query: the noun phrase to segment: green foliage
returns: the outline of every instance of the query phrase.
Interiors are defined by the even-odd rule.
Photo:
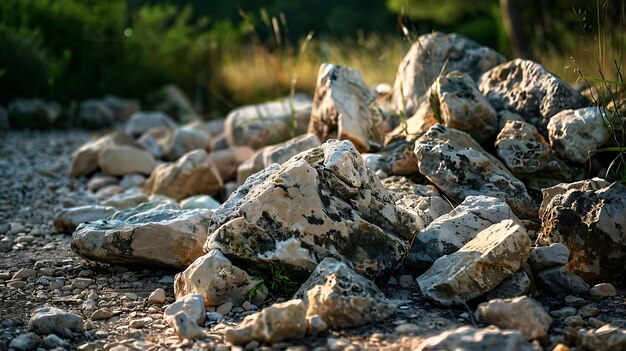
[[[269,271],[252,270],[250,273],[253,277],[261,280],[261,282],[248,292],[248,298],[251,299],[257,294],[260,289],[267,288],[269,289],[269,293],[278,297],[290,297],[296,292],[300,285],[279,268],[276,267],[270,264]]]

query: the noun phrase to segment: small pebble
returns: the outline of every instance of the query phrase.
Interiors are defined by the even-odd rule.
[[[151,293],[148,298],[148,304],[161,304],[165,303],[165,298],[166,298],[164,289],[160,288],[158,288]]]
[[[605,297],[609,297],[616,296],[617,294],[616,289],[612,284],[608,283],[600,283],[592,287],[589,291],[589,295],[594,298],[600,299]]]

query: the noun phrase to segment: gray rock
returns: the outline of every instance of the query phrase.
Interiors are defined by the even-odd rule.
[[[614,351],[622,350],[626,349],[626,330],[617,326],[609,324],[607,324],[597,329],[580,329],[577,334],[577,345],[583,348],[591,350]]]
[[[202,247],[207,237],[207,229],[210,217],[210,210],[191,210],[185,211],[163,210],[150,212],[131,217],[124,221],[113,220],[107,221],[99,221],[81,224],[73,234],[71,245],[73,251],[84,258],[107,263],[122,264],[157,265],[181,269],[185,268],[203,254]]]
[[[461,35],[435,32],[429,34],[421,35],[413,45],[399,66],[393,90],[392,102],[397,110],[403,111],[405,115],[410,116],[416,111],[419,98],[423,96],[438,76],[449,72],[456,71],[467,73],[472,79],[477,80],[483,72],[505,61],[504,57],[491,48],[481,46],[475,42]]]
[[[114,125],[114,112],[103,102],[96,99],[89,99],[81,102],[78,109],[77,118],[79,126],[90,129],[112,128]]]
[[[122,145],[131,146],[135,144],[133,139],[122,133],[118,132],[113,132],[98,139],[88,142],[72,153],[72,158],[69,170],[70,176],[75,177],[92,173],[98,169],[98,158],[100,153],[107,147],[115,145]]]
[[[115,207],[95,205],[88,205],[86,206],[74,207],[61,210],[54,219],[53,224],[57,232],[73,232],[76,228],[76,227],[82,223],[105,219],[112,215],[116,211]]]
[[[141,112],[137,112],[132,115],[126,124],[124,130],[126,134],[133,137],[137,137],[143,134],[150,129],[158,127],[162,127],[173,130],[177,128],[176,124],[169,116],[162,112],[147,112],[143,111]]]
[[[101,202],[101,206],[107,206],[116,208],[118,210],[124,210],[136,207],[142,204],[150,201],[146,194],[142,192],[140,188],[131,188],[119,193]]]
[[[208,195],[195,195],[197,196],[192,196],[180,201],[180,207],[183,209],[207,209],[214,210],[218,208],[221,204],[210,196]]]
[[[511,276],[505,279],[495,288],[488,293],[487,296],[488,300],[499,298],[512,298],[524,295],[528,293],[531,287],[531,280],[528,274],[522,269]]]
[[[149,212],[157,211],[170,210],[181,210],[180,206],[174,201],[168,198],[161,196],[152,196],[152,198],[150,201],[144,202],[136,206],[118,211],[116,212],[108,218],[110,220],[125,221],[132,217],[137,216],[147,216]]]
[[[174,316],[171,320],[171,323],[174,329],[178,336],[182,339],[201,339],[205,337],[204,331],[196,324],[186,312],[182,311]]]
[[[400,138],[389,143],[381,150],[375,154],[362,154],[366,166],[375,172],[382,171],[390,176],[397,175],[412,175],[418,172],[418,166],[416,157],[414,151],[414,141],[408,141]]]
[[[429,131],[417,140],[415,151],[418,161],[419,171],[444,192],[460,203],[469,195],[480,195],[491,196],[507,202],[515,214],[521,218],[537,218],[537,207],[528,193],[525,186],[519,179],[515,178],[503,164],[484,150],[466,133],[439,125],[435,125]]]
[[[569,248],[570,256],[567,265],[569,270],[590,282],[601,280],[608,281],[624,274],[623,268],[626,263],[626,187],[617,182],[598,190],[587,190],[592,182],[586,181],[570,184],[567,191],[550,197],[544,195],[543,207],[541,234],[548,242],[553,243],[560,242]],[[553,195],[565,189],[552,191]]]
[[[541,64],[528,60],[516,59],[497,66],[484,73],[478,82],[479,88],[496,110],[508,110],[519,114],[527,121],[532,123],[533,119],[539,118],[537,126],[545,129],[550,118],[562,110],[580,108],[588,105],[588,100],[558,78],[547,71]]]
[[[119,176],[137,173],[146,174],[150,174],[157,165],[154,158],[149,152],[129,146],[120,146],[115,145],[105,147],[98,155],[98,166],[105,174],[110,175]]]
[[[491,327],[479,329],[474,327],[467,326],[463,326],[456,329],[445,331],[438,335],[429,338],[423,341],[414,351],[440,351],[444,350],[467,351],[480,351],[484,350],[497,351],[530,351],[535,350],[520,332],[516,331],[501,330],[495,327]]]
[[[29,351],[37,349],[41,341],[41,337],[34,333],[30,332],[28,333],[24,333],[19,335],[12,340],[9,344],[9,349],[19,351]]]
[[[180,313],[184,313],[193,321],[198,325],[203,325],[206,318],[206,314],[204,306],[204,296],[191,294],[180,298],[165,309],[163,317],[168,324],[174,328],[176,316]]]
[[[136,100],[120,98],[116,96],[112,95],[108,95],[101,99],[101,100],[113,113],[114,120],[120,122],[125,122],[129,119],[131,115],[139,111],[140,111],[140,103]]]
[[[156,109],[164,112],[171,116],[177,121],[183,123],[191,122],[200,119],[191,102],[182,90],[176,84],[168,84],[159,90],[159,92],[150,97]]]
[[[589,286],[582,278],[568,270],[563,266],[557,266],[555,267],[547,268],[537,273],[535,279],[539,288],[548,293],[555,296],[571,294],[581,294],[586,292],[589,290]]]
[[[536,301],[526,296],[523,296],[510,299],[497,299],[482,303],[478,307],[476,313],[476,318],[479,323],[491,324],[503,329],[516,330],[520,331],[528,340],[544,338],[548,333],[552,319],[546,310]]]
[[[534,247],[531,251],[528,262],[533,271],[537,272],[543,269],[556,266],[565,266],[569,257],[569,252],[568,247],[560,243],[555,243],[549,246]]]
[[[307,306],[306,313],[308,319],[318,315],[331,329],[356,327],[373,322],[380,322],[394,315],[397,307],[387,300],[384,295],[373,282],[356,273],[345,264],[333,258],[325,258],[317,267],[308,279],[294,295],[294,299],[302,299]]]
[[[222,150],[213,151],[209,154],[209,158],[215,165],[218,170],[222,180],[227,181],[236,179],[238,167],[244,162],[255,155],[255,151],[251,148],[247,146],[235,146],[233,147],[229,147]]]
[[[69,349],[70,347],[69,343],[55,334],[50,334],[48,335],[42,339],[41,344],[44,348],[49,349],[59,348],[62,349]]]
[[[616,288],[610,283],[602,283],[594,285],[590,290],[589,288],[589,295],[594,298],[600,298],[616,296],[617,294]]]
[[[358,272],[368,277],[378,277],[388,274],[397,267],[409,249],[409,244],[415,234],[415,217],[395,205],[391,196],[374,174],[365,167],[359,154],[349,141],[329,141],[319,147],[297,155],[281,166],[274,164],[249,178],[212,216],[211,233],[204,250],[219,249],[229,258],[260,270],[270,264],[296,279],[305,278],[326,256],[336,257]]]
[[[204,130],[187,127],[175,128],[170,134],[169,132],[162,142],[162,150],[164,159],[170,161],[176,161],[183,155],[188,152],[198,149],[202,149],[208,152],[211,150],[211,140],[209,135]]]
[[[522,224],[513,213],[510,208],[505,202],[493,197],[483,196],[468,196],[462,203],[450,212],[439,217],[418,233],[410,253],[404,263],[405,268],[409,268],[409,273],[417,274],[425,271],[440,257],[453,253],[475,238],[478,233],[497,223],[510,219],[516,224],[522,226]]]
[[[72,337],[72,331],[77,332],[81,332],[83,329],[83,320],[79,315],[73,314],[54,307],[44,307],[36,310],[29,320],[28,329],[40,335],[56,334],[65,337]]]
[[[273,163],[281,164],[287,161],[292,157],[304,151],[320,146],[321,144],[320,138],[316,134],[308,133],[293,138],[286,141],[268,148],[263,151],[263,162],[266,167]]]
[[[585,163],[589,160],[591,153],[608,141],[612,134],[609,128],[609,120],[611,117],[611,112],[601,108],[595,107],[590,107],[573,110],[565,110],[558,113],[551,118],[547,126],[548,130],[549,139],[552,146],[563,158],[571,162],[578,163]]]
[[[14,99],[8,106],[7,110],[9,118],[9,122],[12,128],[34,128],[38,129],[43,128],[49,128],[57,121],[61,114],[61,107],[58,103],[52,102],[47,102],[40,99]]]
[[[493,289],[505,279],[516,273],[527,259],[530,251],[530,241],[524,227],[511,220],[504,220],[485,229],[458,251],[449,255],[439,258],[427,272],[417,278],[422,294],[431,299],[443,305],[460,305]]]

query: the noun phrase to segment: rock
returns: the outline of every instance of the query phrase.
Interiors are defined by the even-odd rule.
[[[577,345],[583,348],[591,350],[613,351],[624,350],[626,347],[626,330],[610,324],[607,324],[597,329],[593,330],[579,329],[577,337],[578,342]]]
[[[138,188],[144,185],[146,180],[146,176],[139,174],[127,174],[129,175],[124,175],[122,179],[119,183],[119,185],[126,189],[134,188]]]
[[[161,304],[165,303],[166,298],[164,289],[160,288],[157,288],[150,294],[147,300],[148,304]]]
[[[81,224],[73,234],[71,245],[72,250],[79,255],[87,259],[114,264],[126,264],[155,265],[183,269],[203,254],[201,245],[206,241],[208,224],[211,213],[207,210],[161,210],[130,217],[125,221],[114,220],[93,222]]]
[[[589,295],[594,298],[598,298],[600,299],[605,297],[609,297],[616,296],[617,294],[616,288],[610,283],[601,283],[595,285],[590,289],[589,290]]]
[[[525,119],[517,113],[506,110],[499,110],[501,111],[497,111],[498,123],[499,130],[502,130],[508,122],[509,121],[520,121],[525,122]]]
[[[228,301],[216,307],[216,312],[224,316],[225,315],[229,314],[232,311],[233,307],[233,302],[229,301]]]
[[[315,335],[323,333],[327,331],[328,329],[328,324],[319,316],[315,316],[315,315],[308,318],[307,319],[308,326],[307,331],[308,334]]]
[[[437,77],[427,93],[426,94],[431,105],[434,109],[435,114],[442,123],[447,127],[463,131],[471,135],[473,139],[480,143],[484,143],[498,131],[497,119],[496,112],[484,96],[479,91],[473,79],[467,74],[455,71]]]
[[[157,93],[150,97],[156,109],[164,112],[171,116],[177,121],[183,123],[199,120],[200,118],[185,93],[175,84],[168,84],[159,90]]]
[[[50,334],[42,339],[41,344],[41,345],[47,349],[52,349],[56,348],[65,349],[69,349],[70,347],[69,343],[61,338],[54,334]]]
[[[560,193],[551,197],[544,194],[551,192],[556,193],[563,191],[551,190],[544,191],[543,211],[541,215],[542,225],[540,235],[550,243],[560,242],[569,248],[570,256],[567,265],[568,269],[589,282],[594,282],[600,280],[611,280],[624,274],[623,268],[626,263],[626,209],[626,187],[617,182],[598,190],[584,190],[591,186],[589,181],[584,181],[571,184],[565,193]]]
[[[444,199],[439,193],[436,187],[432,185],[423,185],[415,184],[407,178],[399,176],[393,176],[380,181],[390,193],[394,199],[397,206],[411,213],[414,213],[417,219],[416,229],[420,230],[432,223],[436,219],[449,212],[453,209],[449,202]]]
[[[81,102],[78,109],[77,118],[78,125],[84,128],[91,129],[112,128],[115,121],[113,111],[102,101],[95,99],[89,99]]]
[[[496,153],[498,157],[516,177],[523,179],[529,179],[542,187],[549,186],[553,186],[563,181],[571,181],[573,178],[573,174],[570,168],[560,159],[556,155],[550,146],[534,125],[522,121],[509,121],[504,126],[498,135],[495,143],[496,147]]]
[[[181,210],[178,204],[174,201],[168,198],[158,195],[152,197],[152,199],[146,202],[143,202],[136,206],[129,208],[124,209],[116,212],[108,218],[110,220],[125,221],[132,217],[144,216],[148,216],[150,212],[158,211],[171,210]]]
[[[530,351],[535,350],[520,332],[516,331],[501,330],[495,327],[484,328],[480,329],[468,326],[463,326],[452,330],[445,331],[438,335],[429,338],[423,341],[414,351],[437,351],[444,350],[467,351],[478,351],[482,350],[499,351]]]
[[[164,311],[164,319],[170,326],[174,327],[176,323],[176,317],[181,313],[185,314],[198,325],[203,325],[206,317],[204,306],[204,299],[202,295],[196,295],[190,294],[180,298],[169,306]]]
[[[96,205],[89,205],[85,206],[75,207],[61,210],[56,216],[53,223],[57,232],[73,232],[79,224],[99,220],[105,219],[112,215],[117,210],[113,207]]]
[[[320,139],[316,134],[310,133],[309,133],[295,137],[284,142],[273,146],[264,150],[262,154],[264,167],[268,166],[273,163],[283,164],[291,158],[301,152],[306,151],[321,145]],[[253,157],[251,156],[247,158]]]
[[[150,112],[141,111],[132,114],[125,126],[124,130],[126,134],[133,137],[137,137],[143,134],[150,129],[158,127],[162,127],[173,130],[177,128],[176,124],[169,116],[162,112]]]
[[[549,139],[552,146],[564,159],[576,163],[587,163],[590,157],[590,153],[594,151],[608,141],[612,134],[609,128],[609,120],[612,112],[596,107],[589,107],[572,110],[564,110],[551,117],[547,126],[548,130]]]
[[[55,102],[46,102],[40,99],[14,99],[8,106],[7,110],[9,118],[9,123],[12,128],[34,128],[38,129],[51,127],[59,118],[61,114],[61,106]]]
[[[581,294],[587,292],[589,289],[589,285],[579,276],[571,272],[565,266],[557,266],[555,267],[547,268],[537,273],[535,277],[538,286],[544,291],[552,295],[577,294]]]
[[[111,310],[107,308],[102,308],[98,309],[92,313],[90,319],[93,320],[103,320],[111,318],[113,314]]]
[[[177,200],[183,199],[193,195],[217,195],[223,186],[223,182],[217,169],[204,150],[194,150],[184,155],[175,163],[159,165],[150,176],[143,189],[149,194],[161,194]]]
[[[483,72],[505,61],[505,58],[494,50],[480,45],[473,41],[461,35],[436,32],[428,34],[421,35],[413,45],[400,64],[394,85],[392,101],[396,109],[403,112],[407,116],[413,115],[417,108],[419,98],[423,96],[438,76],[454,71],[458,71],[468,74],[472,79],[477,80]]]
[[[398,281],[400,286],[404,288],[410,288],[413,284],[414,280],[413,276],[409,275],[410,274],[407,274],[399,276]]]
[[[107,147],[115,145],[133,145],[134,141],[123,133],[115,132],[87,143],[82,146],[73,153],[69,171],[70,176],[75,177],[92,173],[98,169],[98,158],[100,153]]]
[[[420,173],[424,175],[441,190],[460,203],[469,195],[482,195],[494,197],[507,202],[515,214],[521,218],[526,219],[537,218],[537,207],[528,193],[523,183],[512,175],[503,164],[484,150],[466,133],[439,125],[435,125],[429,131],[417,140],[415,149]]]
[[[213,210],[218,208],[221,204],[214,199],[210,196],[206,195],[195,195],[197,196],[192,196],[180,201],[180,207],[183,209],[208,209]]]
[[[569,252],[568,247],[560,243],[555,243],[549,246],[536,247],[531,250],[528,262],[533,271],[537,272],[543,269],[556,266],[565,266],[569,257]]]
[[[549,188],[541,189],[543,198],[539,211],[539,217],[542,217],[551,203],[555,196],[564,194],[571,190],[589,191],[591,190],[595,191],[600,190],[611,185],[611,182],[595,177],[597,178],[583,180],[571,183],[562,183]]]
[[[113,112],[113,117],[115,121],[121,122],[125,122],[129,119],[131,115],[139,111],[140,111],[140,103],[136,100],[120,98],[116,96],[112,95],[108,95],[100,100]]]
[[[409,273],[417,274],[425,271],[440,257],[454,253],[473,239],[482,231],[497,223],[510,219],[516,224],[522,226],[522,224],[513,213],[510,208],[505,202],[493,197],[483,196],[468,196],[462,203],[450,212],[439,217],[418,233],[410,253],[404,261],[405,268],[409,269]]]
[[[587,302],[584,298],[579,297],[570,295],[566,296],[565,296],[564,300],[565,304],[571,307],[574,307],[579,308],[584,306],[588,303]]]
[[[504,220],[478,233],[476,237],[463,246],[459,251],[437,259],[429,270],[416,279],[423,295],[443,305],[460,305],[493,289],[505,279],[516,273],[527,259],[530,251],[530,241],[524,227],[511,220]]]
[[[237,169],[237,173],[236,180],[239,185],[244,183],[248,177],[264,169],[265,167],[264,159],[264,155],[265,151],[271,149],[271,146],[267,146],[255,152],[253,156],[239,165]]]
[[[212,152],[208,155],[210,160],[214,163],[223,181],[226,181],[236,179],[238,166],[255,155],[255,151],[251,148],[246,146],[236,146],[234,147],[230,147],[225,149]]]
[[[234,265],[218,250],[212,250],[207,254],[198,258],[183,272],[175,275],[174,291],[177,298],[190,294],[195,294],[204,296],[204,304],[207,306],[217,306],[227,302],[230,302],[236,305],[241,305],[247,298],[247,294],[259,284],[263,284],[261,279],[249,277],[248,273]]]
[[[508,110],[519,114],[527,121],[532,123],[534,119],[539,118],[537,126],[545,129],[551,117],[563,110],[580,108],[588,105],[588,100],[555,76],[550,73],[541,65],[530,60],[514,59],[514,60],[501,64],[484,73],[480,78],[478,82],[479,89],[487,98],[493,107],[497,110]]]
[[[224,123],[224,135],[229,146],[248,146],[254,149],[258,149],[264,146],[276,144],[305,132],[308,124],[311,111],[311,101],[308,96],[297,94],[292,97],[287,97],[274,101],[256,105],[251,105],[240,107],[230,112]]]
[[[136,207],[150,201],[148,197],[138,188],[132,188],[125,191],[118,193],[106,200],[101,201],[101,205],[106,206],[113,207],[119,210],[124,210]],[[153,206],[154,204],[150,205]]]
[[[162,150],[164,158],[169,161],[175,161],[188,152],[198,149],[202,149],[208,152],[211,150],[211,140],[208,134],[203,130],[186,127],[175,128],[172,132],[167,134],[167,136],[163,142]]]
[[[105,174],[118,176],[136,173],[150,174],[156,166],[154,158],[149,152],[128,146],[107,146],[98,154],[98,165]]]
[[[65,337],[72,337],[72,331],[77,332],[81,332],[83,329],[83,320],[79,315],[73,314],[54,307],[44,307],[36,310],[29,320],[28,327],[29,331],[35,332],[40,335],[56,334]]]
[[[306,313],[307,319],[317,315],[332,329],[356,327],[373,322],[380,322],[394,315],[396,307],[386,299],[384,295],[373,282],[356,273],[345,264],[333,258],[325,258],[317,267],[308,279],[294,295],[294,299],[302,299],[307,306]]]
[[[328,64],[322,64],[319,71],[316,86],[308,132],[315,133],[323,143],[330,139],[350,140],[359,152],[366,152],[370,150],[370,140],[378,143],[382,142],[382,136],[378,131],[378,126],[382,121],[382,116],[372,105],[377,96],[369,89],[359,71],[354,68]]]
[[[275,164],[252,176],[231,195],[229,199],[216,210],[211,221],[211,234],[205,245],[205,251],[216,249],[221,250],[225,256],[251,268],[268,269],[269,264],[296,280],[305,279],[325,257],[331,256],[339,259],[359,273],[369,277],[378,277],[386,275],[396,268],[407,252],[415,231],[415,217],[395,205],[391,196],[374,174],[365,167],[359,154],[349,141],[328,141],[319,147],[299,154],[280,166]]]
[[[150,129],[145,132],[137,139],[137,143],[144,149],[150,153],[156,159],[163,159],[165,155],[166,150],[164,149],[168,146],[168,142],[172,139],[173,131],[175,129],[171,129],[164,127],[155,127]]]
[[[380,170],[391,176],[392,175],[412,175],[418,172],[417,160],[414,151],[414,141],[409,141],[402,139],[398,140],[395,140],[389,143],[381,150],[375,154],[362,154],[366,166],[375,172]]]
[[[30,277],[34,277],[37,275],[37,271],[33,269],[25,268],[23,268],[19,270],[12,276],[12,280],[25,280]]]
[[[203,330],[191,318],[186,312],[182,311],[176,314],[171,321],[174,329],[178,336],[182,339],[201,339],[205,337]]]
[[[86,289],[88,287],[95,282],[94,279],[77,277],[78,278],[73,279],[71,286],[72,288],[82,290]]]
[[[235,328],[226,330],[224,337],[226,341],[236,345],[244,345],[253,340],[269,344],[288,339],[298,339],[304,337],[307,331],[306,306],[302,300],[292,300],[282,303],[277,303],[261,311],[248,316]]]
[[[9,349],[19,351],[27,351],[36,350],[39,345],[41,341],[41,337],[34,333],[30,332],[28,333],[24,333],[19,335],[12,340],[9,344]]]
[[[524,295],[528,293],[531,287],[531,280],[528,274],[522,269],[511,276],[505,279],[495,288],[488,293],[486,297],[490,300],[492,299],[503,298],[512,298]]]
[[[417,136],[421,135],[434,125],[438,123],[433,110],[431,107],[430,101],[424,96],[419,98],[418,98],[415,109],[415,112],[411,115],[403,122],[394,129],[386,138],[390,138],[392,139],[403,135],[407,139],[413,139]]]
[[[96,175],[91,178],[87,184],[87,188],[92,192],[96,192],[101,189],[107,186],[113,185],[117,185],[119,181],[117,177],[102,175]]]
[[[523,296],[510,299],[497,299],[482,303],[478,307],[476,313],[476,318],[479,323],[491,324],[503,329],[519,330],[528,340],[539,339],[545,337],[548,333],[552,319],[546,310],[536,301],[526,296]]]

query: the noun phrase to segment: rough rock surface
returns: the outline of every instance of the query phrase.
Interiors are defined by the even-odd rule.
[[[308,132],[317,134],[323,142],[331,139],[350,140],[360,152],[366,152],[370,150],[370,140],[381,143],[382,137],[378,131],[378,125],[382,120],[382,116],[372,106],[376,96],[365,83],[359,71],[354,68],[328,64],[323,64],[320,68],[312,107],[311,116]]]
[[[173,325],[173,318],[177,315],[182,312],[186,313],[197,325],[202,325],[206,319],[206,315],[203,295],[191,294],[180,297],[173,303],[164,310],[164,317],[165,321]]]
[[[81,224],[73,234],[71,247],[74,252],[88,259],[102,262],[118,264],[133,264],[146,265],[153,264],[181,269],[185,268],[203,254],[202,246],[206,240],[210,214],[210,210],[190,210],[186,211],[164,210],[150,212],[130,217],[125,221],[112,220],[108,221],[99,221]]]
[[[479,305],[476,312],[476,318],[479,323],[491,324],[503,329],[519,330],[528,340],[539,339],[545,337],[552,323],[552,319],[548,313],[537,301],[525,296],[509,299],[494,299]]]
[[[452,71],[457,71],[469,74],[472,79],[477,80],[483,72],[505,61],[504,57],[491,48],[481,46],[468,38],[455,34],[445,34],[436,32],[420,36],[403,59],[399,66],[393,90],[393,96],[392,100],[397,110],[403,110],[406,115],[411,116],[416,110],[419,98],[423,96],[438,76]]]
[[[468,326],[463,326],[453,330],[446,331],[436,336],[424,340],[414,351],[441,351],[445,350],[466,351],[480,351],[484,350],[497,351],[530,351],[535,350],[520,332],[514,331],[501,330],[495,327],[491,327],[480,329]]]
[[[615,351],[626,349],[626,329],[617,327],[617,326],[608,323],[597,329],[586,329],[582,328],[578,330],[576,337],[578,346],[590,350]]]
[[[73,232],[80,223],[106,219],[117,211],[114,207],[95,205],[85,205],[87,206],[74,207],[62,210],[56,216],[54,220],[54,227],[59,232]]]
[[[531,287],[531,280],[528,273],[522,268],[517,272],[511,276],[502,281],[497,287],[490,291],[487,295],[487,299],[506,298],[512,298],[521,296],[526,294],[530,291]]]
[[[390,142],[381,150],[375,154],[362,154],[365,162],[366,166],[375,172],[381,171],[390,176],[397,175],[411,175],[418,172],[417,160],[414,151],[414,141],[409,141],[401,139]]]
[[[544,269],[538,272],[535,277],[538,287],[543,291],[555,296],[560,296],[570,294],[578,295],[587,292],[589,289],[589,285],[579,276],[571,272],[565,266],[556,266]]]
[[[497,223],[510,219],[518,225],[522,225],[506,203],[496,198],[484,196],[468,196],[462,203],[450,212],[439,217],[418,233],[410,253],[404,261],[404,266],[409,269],[412,274],[424,272],[439,258],[455,252],[476,237],[478,233]]]
[[[427,272],[417,278],[418,283],[423,294],[427,297],[443,305],[460,305],[493,289],[506,278],[514,274],[527,259],[530,251],[530,242],[525,228],[511,220],[506,220],[491,226],[477,234],[477,236],[455,253],[439,258]]]
[[[83,330],[83,319],[78,315],[53,307],[43,307],[35,311],[28,324],[28,329],[31,331],[41,335],[55,334],[66,337],[71,337],[71,332],[74,331],[79,332]]]
[[[439,125],[435,125],[429,131],[417,140],[415,148],[420,173],[424,174],[428,179],[444,192],[460,204],[467,196],[474,195],[492,196],[507,202],[516,215],[522,218],[537,218],[537,207],[528,193],[524,184],[512,175],[508,169],[498,160],[484,150],[466,133]]]
[[[379,277],[387,274],[397,267],[409,249],[410,242],[415,234],[415,219],[413,215],[396,206],[391,196],[374,174],[363,165],[362,158],[351,142],[331,140],[317,148],[301,153],[280,166],[274,164],[247,179],[213,215],[211,225],[211,233],[205,245],[205,250],[219,249],[229,258],[245,263],[246,267],[268,268],[269,263],[284,271],[306,276],[326,257],[335,257],[349,265],[352,269],[368,277]]]
[[[567,265],[568,269],[589,282],[602,280],[606,281],[616,278],[624,273],[623,267],[626,261],[626,187],[618,183],[614,183],[598,190],[585,190],[594,185],[592,181],[583,181],[569,184],[566,192],[548,197],[544,196],[543,211],[541,215],[542,225],[541,234],[549,243],[560,242],[567,246],[570,252],[570,256]],[[547,189],[544,193],[557,194],[557,190]]]
[[[579,108],[588,106],[588,100],[561,80],[547,71],[543,66],[530,60],[516,59],[499,65],[484,73],[478,82],[479,88],[496,110],[507,110],[520,114],[525,120],[542,128],[546,127],[550,118],[562,110]],[[533,123],[536,119],[538,123]]]
[[[218,250],[213,250],[208,253],[198,258],[184,271],[175,275],[174,290],[175,294],[178,298],[190,294],[198,294],[204,296],[204,304],[207,306],[217,306],[227,302],[231,302],[235,305],[241,305],[247,298],[247,293],[263,281],[259,279],[250,277],[247,272],[234,265]]]
[[[388,301],[383,294],[373,282],[356,273],[345,264],[333,258],[325,258],[317,267],[308,279],[294,295],[294,299],[302,299],[307,306],[307,319],[317,315],[331,328],[346,328],[360,326],[368,323],[382,321],[392,316],[396,310],[396,306]]]
[[[128,146],[122,146],[112,145],[104,148],[98,155],[98,165],[104,174],[118,176],[139,173],[149,175],[157,165],[152,154],[146,151],[136,148]]]
[[[446,127],[452,128],[466,132],[472,136],[478,143],[484,143],[496,133],[498,126],[496,112],[484,96],[478,89],[473,79],[467,74],[456,72],[451,72],[437,78],[427,93],[430,104],[434,107],[435,113]]]
[[[548,246],[544,246],[536,247],[531,250],[528,262],[533,271],[537,272],[543,269],[556,266],[565,266],[569,258],[569,252],[568,247],[560,243],[555,243]]]
[[[611,138],[611,132],[608,125],[611,112],[598,107],[589,107],[572,110],[565,110],[558,113],[551,118],[547,126],[548,130],[549,139],[552,146],[564,159],[576,163],[585,163],[589,160],[591,152],[599,148]]]
[[[218,194],[223,186],[223,182],[217,169],[204,150],[194,150],[182,156],[179,160],[174,163],[160,165],[155,169],[146,182],[144,189],[148,194],[161,194],[177,200],[181,200],[193,195],[200,195],[204,194],[213,196]]]

